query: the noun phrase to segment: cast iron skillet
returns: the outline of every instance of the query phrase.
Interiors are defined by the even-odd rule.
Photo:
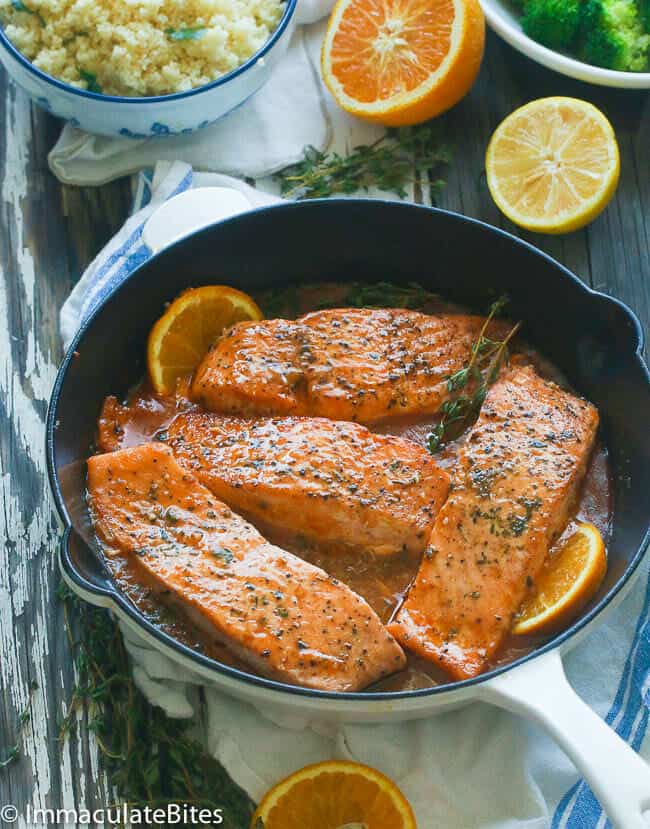
[[[144,264],[97,309],[78,334],[65,357],[54,386],[47,422],[47,453],[50,482],[65,529],[60,559],[67,582],[88,601],[112,608],[121,620],[195,675],[253,704],[313,720],[380,721],[420,717],[479,698],[527,714],[548,727],[583,771],[614,822],[626,829],[647,827],[641,812],[650,808],[650,769],[574,695],[562,673],[560,653],[574,644],[622,598],[639,569],[649,537],[650,495],[650,376],[641,356],[642,332],[638,320],[622,302],[591,291],[561,265],[529,245],[491,226],[451,213],[403,203],[333,199],[259,209],[206,228],[178,242]],[[250,292],[275,285],[328,280],[415,281],[453,301],[481,310],[505,291],[511,296],[510,315],[524,320],[526,337],[563,370],[578,390],[598,406],[614,475],[614,524],[607,577],[596,599],[572,626],[534,653],[473,680],[412,692],[340,694],[302,689],[243,673],[196,653],[155,628],[116,590],[103,566],[91,531],[85,499],[86,462],[95,438],[98,413],[105,395],[123,393],[143,376],[146,335],[166,303],[188,286],[224,282]]]

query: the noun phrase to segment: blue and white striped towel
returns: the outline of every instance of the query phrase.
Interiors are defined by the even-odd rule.
[[[142,240],[142,229],[147,220],[162,203],[192,187],[221,186],[236,188],[244,194],[252,206],[261,206],[278,200],[277,196],[252,188],[240,180],[216,173],[197,173],[185,162],[159,162],[154,169],[142,170],[134,180],[135,189],[132,214],[120,231],[91,262],[61,309],[60,326],[64,347],[68,346],[80,323],[87,318],[107,295],[134,269],[148,259],[151,253]]]
[[[281,777],[304,765],[337,755],[374,765],[397,781],[413,805],[420,829],[602,829],[609,826],[597,801],[566,757],[544,733],[515,716],[482,703],[431,719],[395,725],[318,728],[297,720],[274,720],[247,705],[206,687],[208,711],[206,746],[223,764],[231,775],[256,800]],[[634,590],[592,637],[573,650],[566,659],[567,674],[574,688],[632,746],[650,761],[650,583],[647,560]],[[90,266],[62,310],[61,330],[67,344],[79,323],[129,273],[150,255],[141,238],[143,222],[164,200],[192,186],[221,185],[238,187],[256,205],[275,199],[227,177],[194,173],[185,163],[159,165],[154,176],[141,174],[137,187],[134,215]],[[135,679],[149,699],[175,717],[191,717],[199,678],[179,680],[176,666],[125,629],[125,639],[134,663]],[[300,729],[298,740],[287,732]]]

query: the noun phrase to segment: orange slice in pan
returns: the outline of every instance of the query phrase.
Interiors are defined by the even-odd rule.
[[[548,560],[534,587],[534,591],[523,604],[512,632],[520,635],[549,633],[565,627],[578,614],[595,594],[602,582],[607,568],[607,558],[605,545],[598,529],[590,523],[581,523],[576,530]]]
[[[149,335],[147,350],[148,371],[154,390],[161,394],[173,394],[179,380],[192,374],[211,346],[227,328],[240,321],[262,319],[262,312],[250,296],[236,289],[226,286],[205,286],[187,290],[171,303],[163,315],[154,325]]]

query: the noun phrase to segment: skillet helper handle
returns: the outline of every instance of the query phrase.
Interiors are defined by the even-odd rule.
[[[481,699],[531,719],[546,729],[567,754],[582,774],[609,817],[615,829],[650,829],[650,766],[601,719],[575,692],[566,678],[559,649],[555,649],[485,683],[480,692]]]
[[[252,206],[248,199],[238,190],[228,187],[214,186],[187,190],[168,200],[155,210],[143,226],[142,239],[152,252],[156,253],[201,228],[250,210]]]

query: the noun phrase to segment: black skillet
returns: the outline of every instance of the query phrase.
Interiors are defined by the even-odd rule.
[[[491,226],[443,211],[401,203],[333,199],[259,209],[202,229],[163,251],[140,267],[94,312],[71,345],[56,380],[47,421],[47,453],[51,486],[66,529],[61,549],[61,568],[68,583],[89,602],[106,606],[163,652],[222,690],[264,708],[288,709],[311,720],[382,721],[426,716],[481,698],[536,719],[550,730],[584,773],[615,825],[629,829],[648,829],[642,813],[650,808],[650,769],[572,692],[562,670],[560,653],[577,643],[618,603],[643,569],[640,563],[649,537],[650,497],[650,376],[641,356],[642,332],[638,320],[623,303],[587,289],[574,275],[535,248]],[[598,595],[572,626],[531,654],[473,680],[410,692],[341,694],[314,691],[267,680],[227,667],[195,652],[157,629],[115,588],[103,565],[90,529],[85,497],[85,462],[95,437],[98,413],[105,395],[123,393],[143,376],[146,335],[166,303],[190,285],[227,283],[252,293],[268,287],[329,280],[416,281],[452,301],[482,310],[496,297],[507,292],[511,298],[509,314],[524,321],[526,338],[563,370],[575,387],[598,406],[613,471],[614,515],[608,574]],[[588,647],[598,647],[593,636]]]

